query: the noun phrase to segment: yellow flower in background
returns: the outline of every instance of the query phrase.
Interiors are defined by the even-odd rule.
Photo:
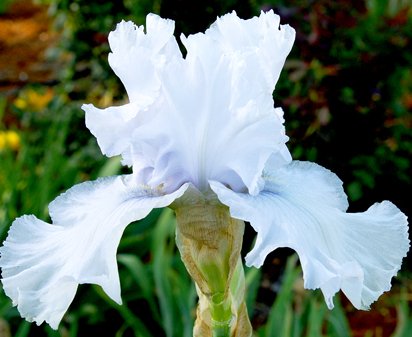
[[[26,90],[22,91],[18,98],[14,102],[15,106],[20,109],[26,109],[36,111],[40,111],[44,109],[51,101],[54,95],[54,90],[50,87],[38,89],[29,88]]]
[[[7,149],[18,150],[20,147],[20,137],[17,132],[9,130],[5,131],[0,131],[0,150]]]

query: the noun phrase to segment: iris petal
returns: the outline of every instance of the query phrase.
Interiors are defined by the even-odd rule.
[[[145,106],[140,106],[135,103],[130,103],[122,106],[114,107],[109,107],[105,109],[99,109],[90,104],[85,104],[81,107],[86,113],[86,125],[96,138],[103,154],[110,157],[123,154],[123,164],[131,166],[134,162],[130,159],[132,156],[131,140],[136,126],[146,117],[144,111]]]
[[[251,54],[254,56],[248,59],[248,68],[252,68],[254,72],[263,78],[268,90],[273,91],[278,80],[285,60],[291,49],[295,38],[295,30],[288,25],[280,25],[280,17],[271,10],[267,12],[261,12],[260,16],[247,20],[243,20],[238,18],[235,12],[230,13],[218,18],[206,33],[208,35],[219,42],[226,52],[240,54]]]
[[[90,105],[84,105],[87,126],[97,138],[103,153],[109,156],[122,154],[124,164],[132,165],[134,172],[142,182],[154,186],[162,183],[168,192],[186,182],[192,183],[201,191],[208,190],[208,180],[218,180],[237,191],[246,190],[256,195],[264,184],[261,177],[266,162],[273,155],[285,151],[286,138],[282,110],[274,108],[272,93],[285,59],[294,41],[294,30],[288,26],[279,26],[279,17],[271,12],[249,20],[242,20],[233,13],[220,19],[205,32],[181,38],[187,50],[186,58],[174,51],[173,23],[154,16],[148,16],[146,35],[141,27],[137,28],[131,23],[121,22],[109,38],[113,52],[110,56],[110,64],[125,84],[132,102],[123,106],[100,110]]]
[[[122,81],[125,87],[131,102],[148,101],[153,101],[158,95],[160,84],[158,74],[168,61],[176,57],[182,57],[178,45],[174,36],[174,21],[160,18],[159,16],[153,14],[149,14],[146,19],[146,32],[145,34],[143,26],[138,27],[133,23],[123,21],[117,25],[116,29],[109,34],[109,43],[112,51],[109,55],[109,63],[116,74]]]
[[[212,183],[212,188],[223,203],[230,207],[232,216],[250,222],[258,234],[255,246],[246,258],[247,264],[259,267],[270,252],[280,247],[289,247],[296,250],[300,258],[304,275],[305,287],[310,289],[321,288],[329,308],[333,307],[332,299],[335,293],[341,289],[357,309],[365,309],[385,291],[390,289],[391,279],[400,268],[402,259],[409,249],[408,228],[406,216],[394,205],[387,201],[374,204],[364,213],[346,213],[347,201],[342,187],[342,183],[332,172],[313,163],[295,162],[269,173],[265,177],[265,187],[259,195],[254,197],[246,194],[235,193],[218,183]]]
[[[88,283],[99,284],[115,302],[121,303],[119,279],[116,258],[116,252],[120,238],[125,228],[130,222],[143,218],[154,208],[167,206],[183,194],[188,186],[183,186],[172,194],[164,195],[160,192],[137,187],[130,176],[119,176],[99,179],[93,182],[86,182],[73,187],[53,201],[49,206],[53,225],[40,220],[32,215],[20,217],[13,222],[3,247],[0,248],[0,266],[2,270],[2,281],[5,293],[11,298],[23,317],[38,324],[47,321],[55,330],[72,300],[79,284]]]

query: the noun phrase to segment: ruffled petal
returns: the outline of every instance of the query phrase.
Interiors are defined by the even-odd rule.
[[[176,58],[183,59],[174,35],[174,21],[161,18],[154,14],[149,14],[146,19],[146,34],[142,25],[138,27],[132,22],[121,21],[109,35],[109,43],[112,51],[109,55],[109,63],[116,74],[122,81],[126,89],[131,103],[123,106],[109,108],[101,110],[90,104],[86,104],[81,107],[86,113],[86,125],[97,139],[99,145],[103,153],[109,157],[122,154],[123,164],[131,166],[134,161],[138,162],[140,158],[133,160],[133,152],[131,139],[134,131],[149,115],[146,110],[158,100],[161,100],[160,94],[161,83],[159,75],[168,62]]]
[[[254,72],[259,72],[269,89],[273,91],[278,80],[286,58],[292,48],[295,38],[295,30],[288,25],[280,25],[280,17],[271,10],[267,12],[262,11],[259,17],[255,17],[247,20],[240,19],[235,12],[230,13],[218,18],[216,22],[206,31],[206,35],[210,36],[218,43],[222,46],[226,53],[232,53],[244,56],[247,55],[254,55],[251,57],[247,57],[248,68],[252,68]]]
[[[100,109],[95,107],[91,104],[85,104],[81,106],[85,113],[86,125],[97,140],[99,146],[103,154],[110,157],[123,154],[123,163],[130,166],[134,163],[128,160],[131,156],[131,141],[133,133],[139,123],[147,117],[143,107],[136,103],[130,103],[122,106],[114,107],[109,107],[105,109]]]
[[[294,30],[288,26],[279,26],[280,18],[271,11],[248,20],[239,19],[235,12],[219,18],[206,32],[180,38],[187,50],[185,69],[173,69],[169,72],[165,72],[168,78],[177,78],[179,73],[188,88],[172,84],[165,80],[164,85],[172,93],[168,97],[179,98],[172,102],[177,111],[181,111],[185,119],[198,128],[192,128],[195,132],[191,139],[197,139],[198,147],[194,147],[194,152],[203,154],[199,164],[192,173],[194,184],[207,186],[206,180],[217,180],[229,186],[234,190],[239,191],[247,189],[251,194],[258,194],[263,184],[261,174],[267,160],[278,153],[288,151],[284,145],[287,141],[283,124],[283,111],[279,108],[275,110],[272,94],[283,65],[294,41]],[[191,116],[193,110],[197,111],[195,124]],[[201,95],[190,93],[197,87]],[[187,97],[194,97],[191,103]]]
[[[147,84],[152,88],[156,88],[156,95],[149,95],[147,90],[136,83],[137,92],[142,92],[140,99],[122,107],[100,110],[85,104],[87,126],[97,138],[103,153],[110,156],[122,154],[124,164],[133,165],[133,172],[140,182],[152,186],[163,185],[166,191],[171,191],[185,182],[193,183],[200,191],[209,190],[208,180],[217,180],[229,186],[236,191],[248,190],[253,195],[257,194],[263,186],[262,173],[268,159],[287,152],[285,145],[288,139],[285,134],[283,111],[279,108],[275,109],[272,94],[277,77],[293,42],[292,33],[285,27],[279,29],[279,18],[272,13],[248,20],[242,20],[232,13],[205,33],[201,33],[181,38],[187,50],[187,58],[177,57],[167,58],[155,69],[156,85]],[[155,17],[147,17],[157,22],[156,29],[148,27],[146,35],[130,23],[121,23],[111,37],[113,53],[119,56],[119,63],[125,63],[125,74],[134,73],[129,69],[145,67],[144,63],[132,64],[121,55],[133,55],[130,50],[150,49],[155,58],[161,55],[171,33],[170,23]],[[151,31],[163,32],[158,40],[151,36]],[[232,37],[233,41],[229,41],[232,31],[240,27],[238,36]],[[272,77],[270,86],[266,82],[266,76]],[[273,65],[271,59],[277,60]],[[272,72],[275,63],[277,68]]]
[[[262,64],[255,63],[262,48],[270,48],[262,41],[278,34],[279,22],[263,23],[265,15],[249,20],[241,20],[233,12],[222,31],[235,30],[241,25],[237,38],[248,40],[250,36],[249,29],[258,31],[260,26],[275,24],[263,34],[252,35],[257,41],[254,45],[229,43],[225,40],[232,34],[223,37],[213,28],[203,33],[182,37],[182,41],[187,50],[186,59],[177,61],[164,68],[162,80],[165,100],[158,119],[153,120],[151,129],[162,123],[175,134],[165,133],[164,139],[169,139],[170,148],[177,149],[170,158],[178,154],[180,160],[175,162],[185,164],[180,168],[171,171],[187,171],[186,178],[201,190],[208,189],[208,180],[218,180],[237,191],[247,190],[252,194],[258,194],[263,184],[261,177],[263,168],[268,159],[274,154],[285,151],[284,145],[287,141],[283,124],[283,110],[274,108],[272,95],[275,79],[272,86],[265,85],[265,76],[272,76],[268,69],[262,72]],[[294,40],[290,38],[287,43],[278,43],[271,47],[276,49],[275,57],[284,58],[278,69],[279,72]]]
[[[182,57],[178,45],[174,36],[174,21],[161,18],[154,14],[149,14],[146,18],[146,35],[143,26],[138,27],[133,23],[123,21],[119,23],[114,31],[109,34],[109,43],[112,51],[109,55],[109,63],[116,74],[122,81],[125,87],[131,102],[148,101],[153,102],[157,97],[160,86],[158,74],[168,61],[176,57]]]
[[[254,77],[248,77],[249,70],[238,64],[236,60],[227,57],[212,44],[214,43],[201,35],[188,51],[187,60],[164,70],[163,87],[165,94],[164,112],[148,124],[152,129],[163,122],[165,139],[169,139],[170,147],[180,154],[182,166],[181,170],[187,172],[187,179],[201,190],[208,189],[208,180],[218,180],[237,191],[248,189],[250,193],[255,194],[260,190],[260,180],[265,163],[272,154],[281,151],[288,139],[283,124],[283,110],[273,108],[272,92],[259,87]],[[204,53],[209,53],[209,59],[214,60],[210,65],[202,61],[200,55]],[[180,83],[175,83],[178,78]]]
[[[402,260],[409,249],[408,228],[407,218],[397,207],[388,201],[374,204],[364,213],[346,213],[347,201],[342,187],[342,183],[331,171],[312,163],[295,161],[265,176],[265,186],[262,192],[256,197],[231,191],[219,183],[211,183],[212,188],[223,203],[230,207],[232,216],[250,222],[258,234],[254,248],[246,257],[247,264],[259,267],[269,253],[279,247],[289,247],[296,250],[300,258],[304,275],[305,287],[310,289],[321,288],[328,307],[333,308],[333,295],[341,289],[357,309],[365,309],[385,291],[390,290],[391,280],[400,268]]]
[[[2,270],[2,282],[5,292],[17,307],[23,317],[38,324],[46,320],[55,330],[75,295],[78,284],[91,283],[100,285],[114,301],[121,303],[119,279],[116,258],[116,253],[120,238],[125,228],[130,222],[143,218],[154,208],[167,206],[183,194],[188,186],[183,186],[174,193],[165,195],[159,190],[155,191],[136,186],[130,176],[118,176],[99,179],[93,182],[86,182],[73,187],[53,201],[49,206],[50,213],[53,223],[49,224],[36,218],[32,215],[20,217],[13,222],[4,245],[0,249],[0,266]]]

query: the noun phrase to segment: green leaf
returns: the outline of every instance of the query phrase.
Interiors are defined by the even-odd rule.
[[[322,336],[322,331],[325,314],[325,313],[327,309],[323,302],[321,305],[314,296],[313,298],[312,296],[309,307],[309,311],[308,328],[307,337],[317,337]]]
[[[151,309],[152,313],[156,320],[160,320],[159,314],[157,309],[156,300],[152,288],[153,283],[148,270],[147,266],[145,266],[137,256],[130,254],[118,254],[117,258],[119,263],[124,265],[138,286],[138,290],[137,288],[136,291],[140,291],[147,302],[148,302]]]
[[[245,275],[246,291],[245,300],[249,314],[253,312],[253,307],[256,300],[257,294],[260,286],[261,274],[261,270],[253,267],[249,268],[245,267]]]
[[[412,336],[412,314],[411,314],[408,301],[406,291],[402,293],[401,300],[398,306],[398,323],[395,331],[392,337],[408,337]]]
[[[118,174],[121,168],[121,160],[120,156],[116,156],[116,157],[109,158],[99,171],[97,175],[100,177],[110,176]]]
[[[105,300],[105,302],[118,311],[118,312],[123,318],[129,327],[131,327],[134,332],[135,336],[144,337],[152,337],[150,330],[146,326],[140,318],[133,314],[133,312],[127,307],[126,303],[120,305],[115,302],[109,298],[100,286],[93,285],[93,288],[100,297]]]
[[[26,337],[29,335],[30,329],[30,323],[26,321],[22,321],[19,326],[17,331],[14,337]]]
[[[162,320],[161,322],[167,337],[172,337],[174,328],[174,317],[173,312],[174,302],[171,295],[172,291],[170,284],[167,279],[167,272],[171,267],[171,256],[167,250],[167,242],[172,230],[175,228],[173,215],[171,210],[165,209],[161,215],[156,225],[153,235],[152,243],[153,263],[154,280],[159,301]]]
[[[351,337],[351,332],[349,324],[344,310],[339,299],[338,295],[336,295],[337,300],[335,300],[334,305],[334,309],[329,311],[326,316],[328,324],[328,335],[331,337]]]
[[[290,337],[292,332],[293,300],[294,295],[293,290],[294,283],[300,274],[300,270],[296,267],[297,255],[293,255],[288,260],[283,278],[281,289],[277,296],[274,304],[270,312],[267,324],[265,328],[265,336],[270,337],[275,335],[281,337]]]

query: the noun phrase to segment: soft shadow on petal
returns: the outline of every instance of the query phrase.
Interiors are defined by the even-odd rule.
[[[130,103],[122,106],[114,107],[109,107],[105,109],[100,109],[95,107],[91,104],[83,104],[82,108],[85,112],[86,125],[97,140],[99,146],[103,154],[110,157],[122,154],[124,164],[129,165],[134,164],[127,159],[132,155],[126,155],[132,151],[132,140],[133,133],[147,116],[146,115],[143,107],[135,103]]]
[[[207,31],[205,34],[200,33],[181,39],[187,50],[186,60],[165,69],[162,84],[169,107],[166,114],[161,115],[165,119],[173,117],[172,124],[181,126],[182,130],[177,135],[186,135],[186,140],[181,136],[181,148],[185,150],[186,161],[191,180],[201,191],[208,188],[207,180],[217,180],[238,191],[248,189],[250,193],[256,194],[260,191],[262,171],[268,158],[282,149],[287,140],[283,124],[283,111],[274,108],[273,95],[273,87],[269,87],[264,84],[265,80],[256,61],[256,51],[259,46],[240,48],[228,53],[223,41]],[[235,18],[233,30],[239,25],[244,29],[238,34],[246,34],[244,27],[249,21]],[[277,51],[286,58],[288,52]],[[271,33],[276,34],[277,27]],[[256,24],[256,20],[250,19]]]
[[[101,110],[89,105],[82,106],[86,113],[86,125],[96,137],[103,153],[109,156],[121,154],[125,165],[133,166],[133,171],[141,182],[153,186],[162,184],[168,192],[185,182],[193,183],[200,191],[208,191],[208,180],[218,180],[238,192],[247,189],[252,194],[257,194],[263,186],[262,172],[268,159],[286,151],[286,138],[282,109],[274,109],[273,94],[274,85],[293,43],[294,30],[283,26],[279,29],[279,18],[271,12],[249,20],[242,20],[233,13],[220,19],[209,31],[181,38],[188,55],[183,59],[180,53],[173,51],[177,44],[172,36],[174,23],[151,14],[147,18],[147,34],[129,22],[123,22],[108,36],[113,53],[109,57],[110,64],[125,84],[132,102],[121,107],[113,107]],[[265,82],[268,75],[270,79],[270,86]]]
[[[137,187],[132,181],[132,176],[119,176],[99,179],[93,182],[86,182],[73,187],[53,201],[49,206],[53,224],[48,224],[32,215],[20,217],[13,222],[3,247],[0,248],[0,266],[2,270],[2,282],[5,293],[11,298],[23,317],[38,324],[46,321],[55,330],[74,297],[78,284],[91,283],[100,285],[115,302],[121,302],[116,253],[121,236],[126,226],[131,222],[143,218],[154,208],[167,206],[183,194],[188,186],[183,186],[174,193],[163,196],[160,192]]]
[[[185,111],[189,115],[196,111],[197,122],[193,124],[200,127],[195,133],[195,153],[201,153],[204,158],[198,161],[205,164],[197,170],[201,173],[193,181],[217,180],[238,191],[248,189],[250,194],[257,194],[262,187],[261,174],[268,158],[282,150],[287,140],[283,124],[283,112],[279,109],[275,109],[272,94],[285,60],[293,45],[295,33],[290,26],[279,26],[280,18],[271,11],[247,20],[240,19],[234,11],[220,18],[205,32],[180,38],[187,50],[186,63],[200,75],[193,77],[197,84],[204,87],[199,98],[194,101],[193,107],[189,106],[188,99],[174,100],[179,106],[177,111]],[[170,97],[197,97],[178,85],[171,85],[167,79],[163,82],[166,88],[175,93]],[[195,87],[191,76],[195,71],[186,71],[189,88]],[[165,72],[169,78],[176,78],[176,75],[171,76]]]
[[[365,309],[385,291],[391,288],[391,278],[396,275],[409,248],[407,217],[394,205],[388,201],[374,204],[364,213],[346,213],[347,205],[346,196],[342,188],[342,183],[331,171],[312,163],[295,161],[288,165],[266,174],[264,190],[256,197],[232,192],[219,183],[211,183],[212,188],[223,203],[230,207],[232,216],[250,222],[258,234],[254,248],[246,257],[247,264],[259,267],[270,252],[280,247],[289,247],[296,250],[300,258],[304,275],[305,287],[310,289],[321,288],[329,308],[333,308],[333,295],[341,289],[357,309]]]
[[[143,26],[137,27],[134,23],[122,21],[117,25],[116,29],[109,34],[109,43],[112,51],[109,55],[109,63],[116,74],[121,80],[125,87],[131,102],[137,102],[141,100],[154,100],[157,96],[160,85],[158,73],[168,61],[174,58],[182,58],[178,45],[174,36],[174,21],[161,18],[154,14],[149,14],[146,19],[146,34]]]

